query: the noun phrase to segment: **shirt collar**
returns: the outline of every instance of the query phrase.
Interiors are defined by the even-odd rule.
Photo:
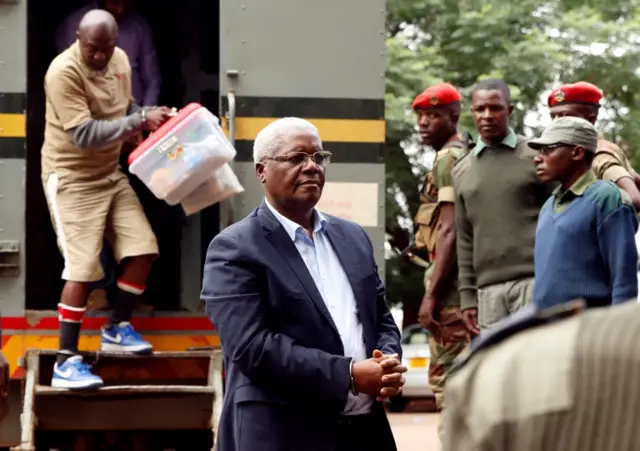
[[[513,129],[509,127],[507,135],[500,143],[511,148],[515,149],[517,145],[517,136]],[[473,149],[473,154],[476,156],[480,155],[483,150],[490,146],[486,143],[485,143],[482,138],[479,138],[477,143]]]
[[[567,190],[563,190],[561,186],[557,187],[554,191],[554,194],[558,200],[559,204],[563,202],[568,193],[570,193],[569,197],[572,198],[582,196],[586,190],[590,185],[598,180],[593,170],[589,170],[575,181]]]
[[[270,204],[265,197],[265,203],[269,209],[274,215],[276,218],[282,225],[292,241],[295,241],[296,235],[299,231],[304,232],[305,230],[302,226],[284,216],[280,213]],[[318,210],[314,208],[314,234],[320,231],[325,232],[326,228],[327,220]]]

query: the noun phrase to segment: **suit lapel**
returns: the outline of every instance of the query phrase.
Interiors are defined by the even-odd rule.
[[[353,289],[355,289],[355,281],[352,268],[357,267],[357,263],[351,250],[353,246],[346,238],[342,229],[339,225],[329,220],[327,224],[326,233],[333,248],[333,249],[338,257]],[[357,293],[353,293],[355,294],[357,299]]]
[[[315,283],[296,247],[284,228],[277,219],[271,212],[264,202],[259,207],[259,214],[265,233],[267,239],[282,256],[289,267],[294,273],[302,285],[317,308],[327,321],[339,337],[339,332]]]

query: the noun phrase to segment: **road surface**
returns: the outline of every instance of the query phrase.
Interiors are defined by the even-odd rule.
[[[437,427],[439,414],[435,413],[411,412],[408,411],[404,413],[398,413],[388,414],[391,424],[397,446],[398,451],[440,451],[441,449],[439,440],[437,436]]]

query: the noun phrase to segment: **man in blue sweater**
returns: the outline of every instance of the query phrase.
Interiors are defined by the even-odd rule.
[[[544,131],[541,137],[529,142],[529,146],[541,152],[534,160],[537,174],[542,181],[557,181],[560,185],[543,206],[538,219],[535,243],[535,269],[534,302],[537,308],[549,307],[579,298],[584,299],[589,307],[603,306],[625,302],[636,298],[638,293],[638,283],[636,271],[638,257],[635,240],[638,223],[635,212],[628,194],[617,187],[614,183],[597,179],[591,168],[598,141],[598,133],[589,121],[577,117],[561,117],[554,120]]]

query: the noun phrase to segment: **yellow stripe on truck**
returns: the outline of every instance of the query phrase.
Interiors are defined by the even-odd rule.
[[[0,114],[0,138],[5,138],[26,137],[26,116],[23,114]]]
[[[380,143],[385,142],[386,124],[384,120],[364,120],[342,119],[323,119],[305,118],[317,127],[323,142],[349,142]],[[275,117],[237,117],[235,121],[235,140],[246,140],[250,141],[254,140],[259,132],[270,123],[278,119]],[[225,132],[227,132],[228,123],[225,123]]]

